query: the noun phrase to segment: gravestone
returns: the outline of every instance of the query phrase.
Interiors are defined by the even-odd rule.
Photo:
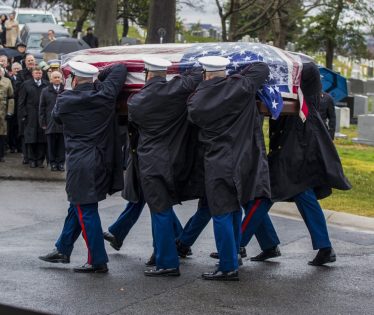
[[[351,78],[350,80],[349,78],[349,94],[365,94],[365,85],[363,80],[359,79],[355,79]]]
[[[336,125],[335,138],[347,138],[347,136],[345,134],[341,133],[341,128],[349,128],[350,124],[350,111],[348,107],[335,107],[336,119]]]
[[[352,141],[357,143],[370,145],[374,146],[374,114],[369,114],[365,115],[359,115],[358,118],[358,138],[353,138]]]
[[[339,107],[348,107],[349,111],[350,119],[350,124],[357,124],[357,117],[353,117],[354,101],[354,97],[352,96],[348,96],[342,100],[341,101],[336,103],[336,106]]]
[[[363,95],[355,95],[354,98],[354,111],[353,115],[354,117],[358,117],[359,115],[363,115],[368,114],[368,97]]]
[[[366,93],[369,94],[374,94],[374,79],[369,79],[371,80],[367,80],[366,85]]]

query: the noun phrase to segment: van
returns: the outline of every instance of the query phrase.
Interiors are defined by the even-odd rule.
[[[57,24],[57,21],[55,17],[52,13],[47,11],[28,8],[19,8],[15,10],[15,20],[17,20],[21,31],[25,24],[30,23],[42,23]]]

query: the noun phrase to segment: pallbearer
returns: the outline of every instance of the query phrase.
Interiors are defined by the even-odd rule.
[[[167,68],[172,65],[169,61],[158,58],[145,58],[146,83],[142,89],[128,100],[129,123],[136,126],[139,137],[136,152],[140,182],[141,192],[151,211],[152,228],[154,241],[155,260],[156,268],[145,271],[145,276],[180,276],[179,263],[175,240],[175,214],[172,207],[185,199],[185,195],[192,197],[187,186],[189,170],[194,159],[193,152],[189,146],[192,131],[191,126],[187,119],[187,109],[186,105],[187,99],[202,79],[201,70],[192,71],[176,76],[168,82],[166,78]],[[132,196],[124,194],[127,200],[133,200]],[[125,191],[132,190],[125,186]],[[130,179],[128,185],[133,185]],[[140,206],[144,205],[143,201]]]
[[[321,82],[318,67],[313,63],[304,63],[302,74],[301,87],[308,109],[308,114],[304,123],[298,116],[283,116],[276,120],[270,120],[270,151],[268,157],[271,179],[272,201],[294,201],[311,235],[313,249],[319,251],[314,259],[309,262],[310,265],[318,266],[337,261],[330,239],[324,215],[318,200],[328,197],[332,192],[332,188],[343,190],[348,190],[352,187],[345,175],[337,152],[326,127],[318,112],[321,96]],[[263,261],[280,255],[277,246],[279,242],[270,218],[267,213],[255,234],[263,252],[250,260],[257,261]],[[242,247],[247,244],[254,231],[250,231],[243,228],[243,238]],[[272,203],[267,205],[270,209]]]
[[[56,249],[47,255],[38,257],[42,260],[53,263],[69,263],[74,244],[81,233],[87,245],[88,253],[87,262],[81,267],[75,268],[74,272],[104,273],[108,271],[107,265],[108,259],[105,249],[102,229],[98,209],[98,202],[104,200],[107,196],[123,189],[123,173],[121,159],[121,149],[117,134],[117,123],[115,110],[117,97],[124,84],[127,73],[125,66],[121,64],[115,65],[102,71],[98,76],[99,81],[93,82],[99,70],[91,65],[80,62],[68,62],[71,69],[73,90],[65,91],[58,96],[52,115],[58,124],[62,122],[66,148],[66,190],[70,204],[61,235],[55,245]]]
[[[246,68],[239,74],[226,77],[226,67],[229,63],[228,59],[221,57],[213,56],[198,59],[205,69],[205,80],[198,87],[195,92],[189,99],[188,105],[189,119],[200,128],[199,138],[204,146],[204,159],[205,187],[208,207],[212,215],[217,249],[219,254],[219,266],[216,271],[202,274],[203,278],[207,280],[239,280],[238,273],[238,254],[240,239],[241,207],[256,198],[270,197],[269,174],[261,126],[261,119],[255,101],[256,92],[265,81],[269,74],[268,66],[264,63],[258,62],[252,64]],[[205,224],[206,220],[196,220],[201,221]]]

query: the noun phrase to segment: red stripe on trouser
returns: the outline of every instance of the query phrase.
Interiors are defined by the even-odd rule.
[[[257,199],[250,210],[248,214],[245,218],[242,224],[241,231],[242,233],[246,230],[247,226],[249,223],[255,212],[259,206],[261,202],[261,200],[259,199]]]
[[[85,226],[83,219],[83,215],[82,211],[80,207],[80,205],[77,205],[78,214],[80,223],[82,229],[82,233],[84,240],[85,240],[88,251],[88,259],[87,263],[90,264],[92,264],[91,254],[90,251],[88,239],[86,231]]]

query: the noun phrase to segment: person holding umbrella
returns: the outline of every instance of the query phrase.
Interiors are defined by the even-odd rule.
[[[55,40],[50,42],[45,46],[41,52],[45,53],[66,54],[80,50],[87,49],[91,48],[90,47],[87,43],[80,39],[72,38],[58,38]]]

